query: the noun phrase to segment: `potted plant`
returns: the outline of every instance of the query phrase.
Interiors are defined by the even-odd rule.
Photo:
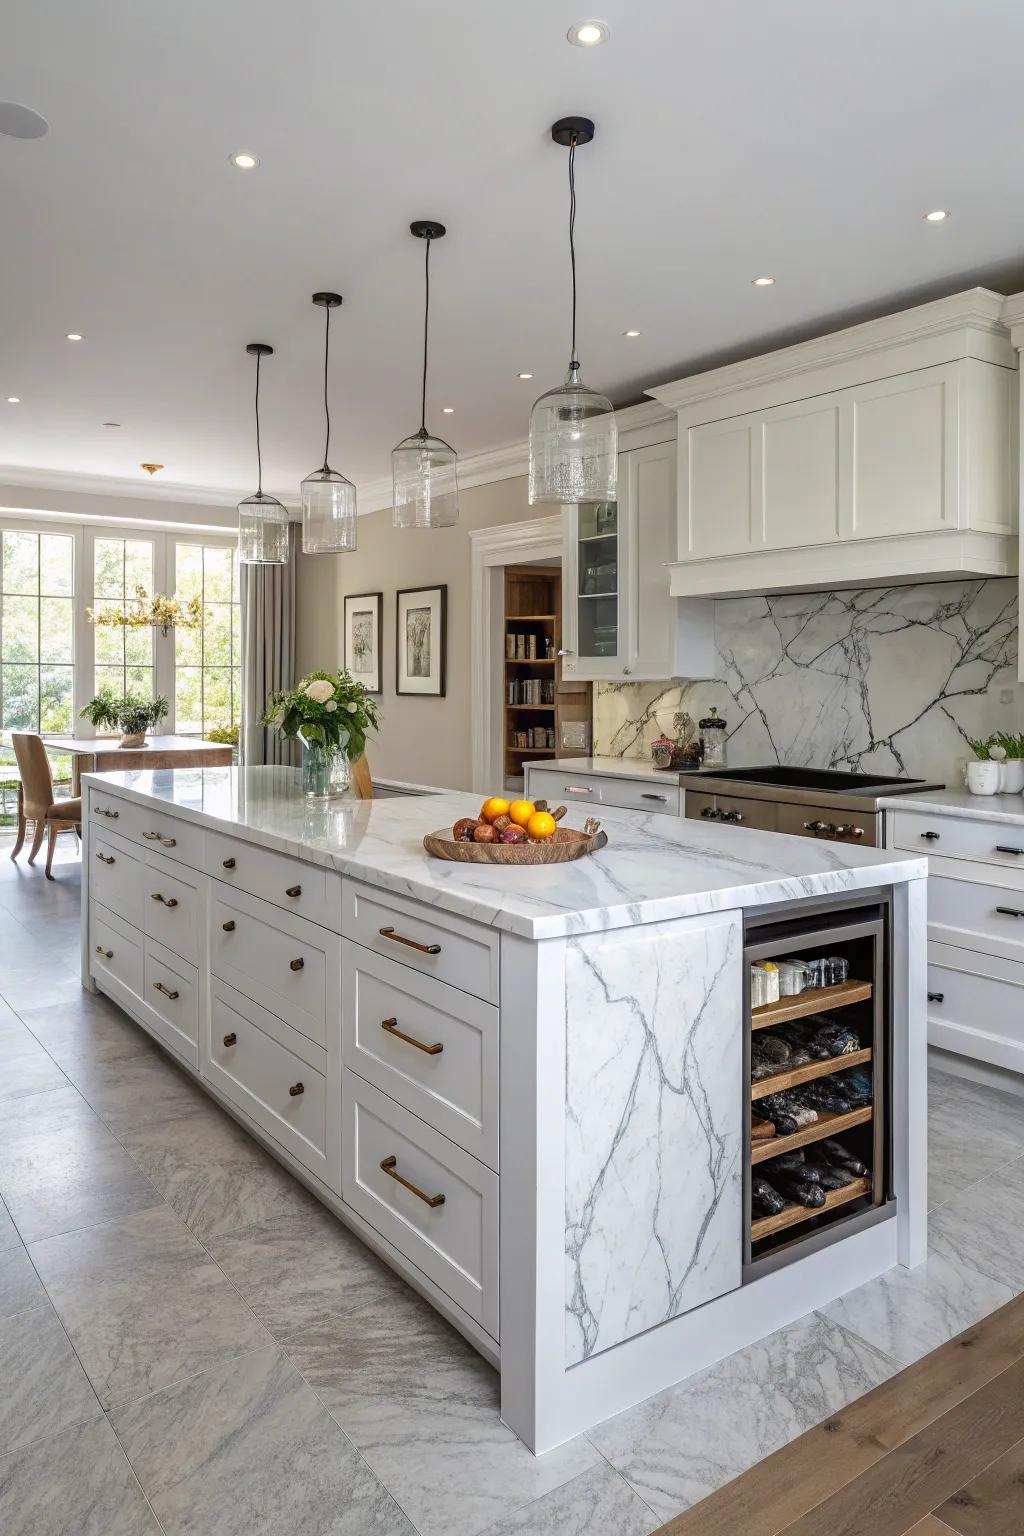
[[[302,678],[293,689],[273,693],[268,697],[261,724],[278,731],[285,739],[297,739],[303,747],[303,786],[305,794],[314,798],[324,798],[347,789],[351,780],[351,763],[364,753],[367,731],[377,728],[379,717],[378,706],[362,684],[355,682],[349,672],[313,671]]]
[[[145,739],[147,731],[158,724],[169,712],[168,700],[160,696],[148,700],[130,692],[120,697],[110,686],[101,689],[80,712],[80,717],[87,719],[97,728],[117,729],[121,732],[120,748],[138,748],[146,745]]]
[[[1000,791],[1008,793],[1019,793],[1024,790],[1024,733],[1016,735],[1004,732],[997,732],[990,738],[989,745],[990,757],[998,761],[1000,765]]]

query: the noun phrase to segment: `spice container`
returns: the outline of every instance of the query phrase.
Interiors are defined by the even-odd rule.
[[[719,718],[717,708],[712,706],[708,717],[700,720],[699,725],[703,754],[703,768],[725,767],[726,763],[726,738],[727,724],[723,719]]]
[[[778,965],[780,996],[792,996],[801,993],[808,985],[808,968],[802,960],[796,959],[781,960]]]
[[[766,1005],[768,1001],[768,976],[763,967],[754,963],[750,968],[750,1000],[752,1009],[757,1009]]]
[[[827,963],[829,970],[829,980],[827,984],[831,986],[838,985],[846,982],[849,977],[849,961],[844,957],[832,956],[827,958]]]

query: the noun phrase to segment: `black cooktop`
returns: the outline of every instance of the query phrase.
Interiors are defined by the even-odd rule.
[[[740,784],[761,784],[784,788],[827,791],[835,793],[862,793],[873,791],[889,794],[905,793],[934,787],[924,780],[844,771],[793,767],[775,765],[766,767],[734,770],[708,768],[701,771],[702,776]]]

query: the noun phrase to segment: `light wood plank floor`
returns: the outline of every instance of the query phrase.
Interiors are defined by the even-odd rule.
[[[656,1536],[903,1536],[1021,1536],[1024,1531],[1024,1296],[1019,1297],[811,1430],[661,1528]]]

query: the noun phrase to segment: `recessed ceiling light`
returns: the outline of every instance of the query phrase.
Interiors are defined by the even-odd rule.
[[[443,414],[454,414],[455,408],[451,407],[443,407]]]
[[[534,376],[532,372],[520,372],[517,377],[521,380],[531,380]]]
[[[78,333],[66,333],[66,339],[70,342],[81,342],[83,338],[82,334]]]
[[[628,338],[638,338],[642,333],[636,329],[628,329],[622,334]]]
[[[42,137],[48,132],[48,123],[42,116],[24,105],[12,102],[0,102],[0,134],[14,138],[26,140]]]
[[[753,286],[761,287],[765,287],[774,285],[776,280],[773,276],[758,276],[752,280]]]
[[[237,168],[245,170],[256,168],[259,164],[259,158],[248,152],[239,152],[229,156],[230,163]]]
[[[12,396],[7,397],[7,403],[12,404],[16,404],[21,403],[20,397]]]
[[[610,36],[610,29],[607,23],[594,19],[589,19],[571,26],[567,33],[567,38],[572,45],[583,47],[594,47],[607,41]]]
[[[946,221],[950,216],[949,211],[942,209],[936,209],[925,213],[922,217],[928,222],[939,223]]]

